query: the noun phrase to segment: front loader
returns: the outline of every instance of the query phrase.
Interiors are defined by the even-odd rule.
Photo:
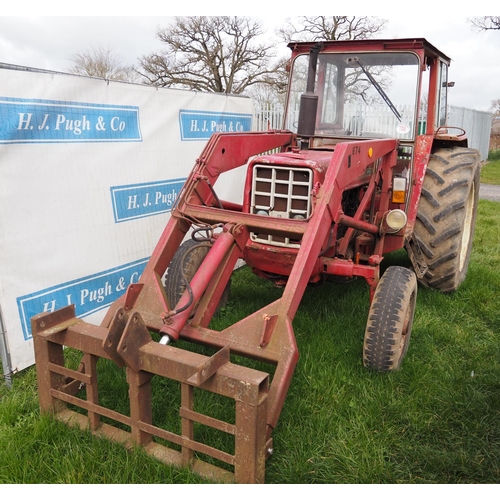
[[[294,317],[309,284],[364,278],[368,286],[370,305],[363,347],[363,365],[381,372],[398,370],[408,348],[417,297],[417,283],[446,293],[454,291],[466,277],[475,224],[479,185],[479,152],[468,147],[465,131],[448,127],[446,121],[449,58],[423,39],[397,39],[290,43],[292,53],[286,117],[283,131],[222,133],[212,135],[185,183],[165,229],[138,283],[133,284],[110,308],[100,327],[76,318],[73,306],[32,317],[41,410],[130,446],[137,445],[166,463],[190,467],[196,472],[217,481],[264,483],[266,462],[273,452],[273,436],[299,356],[293,329]],[[282,288],[282,297],[220,332],[211,327],[211,318],[227,300],[234,268],[243,261],[255,273]],[[103,357],[124,370],[129,388],[129,410],[125,415],[100,404],[97,363]],[[179,424],[174,433],[157,422],[152,407],[153,377],[167,377],[180,385]],[[222,200],[216,191],[219,176],[246,165],[245,186],[239,202]],[[229,423],[199,410],[195,400],[207,391],[234,401],[234,416]],[[220,449],[197,438],[201,426],[232,436],[232,450]],[[412,267],[391,266],[381,275],[380,266],[385,254],[406,248]],[[64,346],[84,353],[78,370],[65,366]],[[272,374],[236,363],[242,356],[275,368]],[[186,342],[207,346],[214,354],[206,355],[183,348]]]

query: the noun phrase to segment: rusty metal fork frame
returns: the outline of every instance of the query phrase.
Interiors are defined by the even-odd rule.
[[[141,446],[149,454],[165,463],[181,467],[189,467],[200,475],[215,481],[245,483],[263,483],[265,479],[265,464],[267,449],[271,444],[266,442],[266,423],[269,377],[266,373],[232,364],[229,360],[229,349],[224,349],[209,357],[154,342],[138,313],[129,314],[123,310],[118,311],[110,329],[87,324],[75,317],[73,305],[51,313],[43,313],[32,318],[32,323],[40,404],[43,413],[52,412],[59,419],[130,447]],[[128,364],[127,352],[131,352],[132,366],[124,366],[129,390],[130,415],[125,415],[100,405],[98,392],[97,363],[100,358],[111,359],[104,348],[107,343],[117,341],[109,336],[116,324],[126,324],[118,344]],[[180,435],[153,425],[151,405],[152,397],[151,380],[156,375],[169,378],[181,383],[181,405],[179,409],[182,425]],[[235,424],[229,424],[194,410],[194,387],[232,398],[235,403]],[[234,455],[196,441],[194,433],[195,422],[234,436]],[[63,345],[83,352],[82,364],[77,371],[65,367]],[[232,466],[233,472],[203,461],[195,456],[196,451]],[[130,432],[102,422],[100,417],[106,417],[130,428]],[[155,442],[153,436],[181,446],[179,451]],[[73,405],[87,411],[87,416],[70,409],[67,405]],[[85,388],[86,399],[75,396],[77,391]]]

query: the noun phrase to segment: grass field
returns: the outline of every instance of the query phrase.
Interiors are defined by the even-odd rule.
[[[489,152],[488,160],[483,167],[481,173],[481,183],[500,185],[500,150],[493,150]]]
[[[274,437],[274,454],[267,462],[265,482],[279,484],[337,484],[498,483],[500,479],[500,309],[497,302],[500,285],[500,203],[481,200],[471,262],[467,279],[456,293],[445,295],[419,287],[412,337],[408,353],[399,372],[387,374],[369,372],[362,367],[362,344],[368,309],[368,288],[362,279],[342,286],[330,283],[307,291],[297,313],[294,324],[300,357]],[[191,472],[166,467],[138,450],[126,451],[120,446],[68,427],[39,413],[34,368],[15,375],[12,390],[0,382],[0,483],[131,484],[177,483],[206,483]],[[213,322],[220,329],[278,297],[280,291],[245,268],[235,273],[230,301]],[[117,405],[126,397],[126,386],[121,375],[112,370],[103,382]],[[159,384],[158,411],[168,413],[167,387]],[[386,264],[408,265],[406,253],[400,252],[388,257]]]
[[[481,182],[488,184],[500,185],[500,159],[495,161],[491,161],[486,163],[482,169],[481,174]]]

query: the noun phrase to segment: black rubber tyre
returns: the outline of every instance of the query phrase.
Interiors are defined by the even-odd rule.
[[[385,271],[378,284],[371,304],[365,333],[363,355],[363,364],[367,368],[382,372],[398,370],[407,351],[410,339],[415,309],[417,292],[417,279],[415,274],[412,270],[398,266],[392,266]]]
[[[466,277],[470,256],[477,212],[480,182],[480,156],[478,150],[456,147],[447,149],[440,149],[431,155],[424,181],[413,237],[419,246],[428,271],[418,280],[424,286],[444,292],[454,292]],[[416,245],[414,240],[411,244]]]
[[[183,277],[190,282],[206,256],[210,247],[208,243],[201,243],[190,239],[181,244],[175,254],[166,273],[165,278],[164,287],[170,307],[174,308],[180,299],[186,288],[186,282]],[[230,291],[230,280],[222,296],[217,309],[225,306],[228,300]]]

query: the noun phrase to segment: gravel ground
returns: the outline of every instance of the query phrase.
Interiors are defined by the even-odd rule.
[[[479,194],[480,198],[485,199],[492,201],[495,201],[500,202],[500,186],[498,185],[482,184],[480,186],[480,190]]]

